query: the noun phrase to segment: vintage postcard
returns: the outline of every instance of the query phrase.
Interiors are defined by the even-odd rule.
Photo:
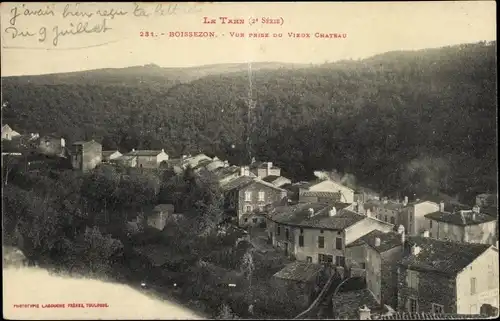
[[[11,320],[118,319],[483,319],[497,317],[499,308],[496,5],[493,1],[400,2],[80,2],[1,2],[1,56],[3,317]]]

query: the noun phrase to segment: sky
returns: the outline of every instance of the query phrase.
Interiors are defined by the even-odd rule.
[[[442,2],[397,2],[359,3],[337,2],[241,3],[179,3],[175,8],[173,3],[66,3],[1,3],[1,16],[2,46],[1,52],[2,76],[44,74],[106,68],[117,68],[155,63],[162,67],[184,67],[224,63],[242,63],[268,61],[292,63],[321,63],[347,59],[361,59],[380,53],[397,50],[414,50],[466,43],[496,40],[496,3],[492,1],[446,1]],[[174,31],[197,32],[215,32],[216,38],[174,38],[163,35]],[[244,24],[220,24],[220,16],[243,20]],[[315,38],[316,33],[345,35],[345,38]],[[248,33],[268,33],[268,38],[249,38]],[[310,33],[310,38],[289,37],[289,33]],[[277,20],[281,24],[263,24],[263,17]],[[217,24],[203,24],[204,17],[216,19]],[[112,10],[128,14],[103,17]],[[54,45],[56,31],[68,31],[68,35],[60,35]],[[246,37],[240,38],[232,37],[230,33],[243,33]],[[141,32],[154,33],[155,37],[141,37]],[[81,17],[83,13],[92,14],[92,17]],[[150,16],[135,16],[134,10],[136,14],[145,13]],[[165,15],[158,15],[162,9]]]

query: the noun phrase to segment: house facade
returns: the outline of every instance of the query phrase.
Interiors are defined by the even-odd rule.
[[[464,242],[488,244],[495,245],[498,239],[496,234],[497,224],[497,220],[493,217],[489,215],[481,213],[479,206],[475,206],[472,210],[461,210],[454,212],[436,212],[425,215],[428,222],[428,229],[431,237],[443,240],[449,240],[459,242]]]
[[[440,211],[441,207],[444,211],[444,203],[440,203],[440,204],[429,201],[416,201],[408,204],[401,209],[399,215],[400,221],[396,223],[404,226],[407,235],[419,235],[423,232],[428,229],[428,222],[424,215],[435,212]]]
[[[19,132],[13,130],[8,124],[2,126],[2,130],[1,137],[2,140],[12,140],[12,139],[21,135]]]
[[[401,224],[402,219],[400,218],[400,214],[403,208],[408,203],[402,202],[404,203],[396,202],[385,198],[380,201],[376,200],[371,200],[364,203],[363,207],[367,216],[374,217],[385,222],[395,225]]]
[[[79,170],[84,171],[92,170],[101,163],[102,157],[102,145],[94,140],[86,141],[87,142],[79,141],[72,144],[71,153],[71,159],[72,167]]]
[[[483,304],[491,304],[498,308],[498,250],[492,246],[481,244],[460,243],[437,240],[429,237],[413,237],[405,243],[403,258],[398,267],[398,310],[415,313],[419,312],[477,314]]]
[[[269,239],[273,246],[280,249],[287,255],[299,261],[314,263],[328,263],[341,267],[346,267],[346,246],[360,237],[376,229],[387,231],[392,230],[392,225],[373,220],[348,209],[351,204],[340,203],[335,205],[314,203],[301,203],[291,206],[284,206],[273,208],[267,215],[267,230]]]
[[[163,161],[168,161],[169,157],[164,150],[138,150],[132,149],[132,151],[123,155],[126,156],[136,157],[136,167],[143,168],[158,168]]]
[[[273,162],[255,162],[250,165],[250,171],[255,175],[258,177],[263,178],[269,176],[280,176],[281,174],[281,170],[279,167],[273,166]]]
[[[309,191],[312,192],[331,192],[340,193],[341,197],[340,201],[344,203],[349,203],[349,204],[354,202],[354,190],[332,180],[327,179],[325,180],[318,180],[310,182],[306,185],[301,186],[299,189],[299,194]]]
[[[221,187],[225,195],[225,206],[227,210],[234,213],[240,226],[244,226],[255,225],[265,223],[265,219],[264,215],[266,206],[279,203],[286,199],[286,191],[262,180],[254,177],[244,175],[234,179]]]
[[[65,139],[61,137],[51,136],[43,136],[39,138],[39,141],[37,151],[38,153],[46,155],[63,155],[66,144]]]

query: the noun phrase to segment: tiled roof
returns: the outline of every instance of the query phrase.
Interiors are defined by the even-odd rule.
[[[486,214],[482,213],[475,213],[473,218],[473,211],[469,211],[462,214],[459,212],[449,213],[451,212],[436,212],[430,213],[425,215],[426,218],[455,225],[463,226],[480,224],[488,222],[495,221],[496,218]]]
[[[267,182],[271,183],[280,178],[282,176],[271,175],[269,176],[267,176],[262,179],[263,180]]]
[[[256,180],[252,177],[246,176],[242,176],[232,180],[226,184],[222,186],[222,190],[225,191],[230,191],[236,189],[240,189],[253,183]]]
[[[108,157],[115,153],[120,152],[117,150],[112,150],[110,151],[102,151],[102,157]]]
[[[331,192],[313,191],[304,191],[300,193],[300,196],[309,197],[313,197],[332,198],[336,198],[340,199],[341,195],[341,193],[335,192]]]
[[[455,275],[470,264],[479,256],[492,246],[491,245],[481,244],[454,242],[439,240],[428,237],[418,236],[408,237],[407,247],[414,245],[420,246],[420,251],[417,255],[409,254],[404,257],[400,263],[405,266],[411,269],[442,272],[447,274]]]
[[[240,171],[240,168],[237,166],[233,166],[235,165],[227,167],[222,167],[217,169],[212,172],[217,178],[221,179],[228,175],[230,175],[236,173]]]
[[[162,150],[136,150],[125,154],[125,155],[130,156],[156,156],[164,151]]]
[[[369,233],[363,236],[359,240],[360,240],[374,249],[378,252],[381,253],[402,245],[401,239],[401,235],[397,233],[393,232],[384,233],[384,232],[378,230],[374,230]],[[375,243],[376,238],[380,238],[380,245],[376,247],[376,241]]]
[[[480,315],[464,314],[444,314],[422,313],[398,312],[388,315],[381,315],[375,316],[375,315],[370,318],[373,320],[442,320],[451,319],[449,320],[456,319],[473,319],[486,318]]]
[[[320,264],[316,264],[298,261],[293,262],[288,264],[281,270],[274,274],[274,277],[284,279],[302,282],[306,282],[310,280],[323,270],[323,266]]]
[[[345,292],[339,292],[332,298],[333,308],[338,318],[355,320],[359,319],[359,308],[364,305],[371,310],[379,309],[379,304],[373,295],[371,291],[367,289],[362,290],[351,291]]]
[[[269,219],[278,223],[286,225],[335,230],[342,230],[347,228],[364,219],[365,219],[365,216],[359,214],[345,209],[349,204],[343,203],[339,203],[331,205],[316,203],[301,203],[291,206],[282,206],[273,208],[268,215]],[[336,216],[329,216],[329,212],[332,208],[334,205],[337,211]],[[315,214],[309,219],[309,208],[313,209]]]

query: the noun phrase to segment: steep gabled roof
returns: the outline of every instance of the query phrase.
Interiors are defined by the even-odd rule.
[[[368,245],[378,252],[381,253],[402,245],[401,236],[399,233],[392,232],[385,233],[379,230],[374,230],[369,233],[361,237],[361,238],[355,241],[356,242],[359,240],[363,243]],[[376,244],[376,238],[380,238],[380,244],[378,247]],[[360,244],[355,244],[358,245]]]

